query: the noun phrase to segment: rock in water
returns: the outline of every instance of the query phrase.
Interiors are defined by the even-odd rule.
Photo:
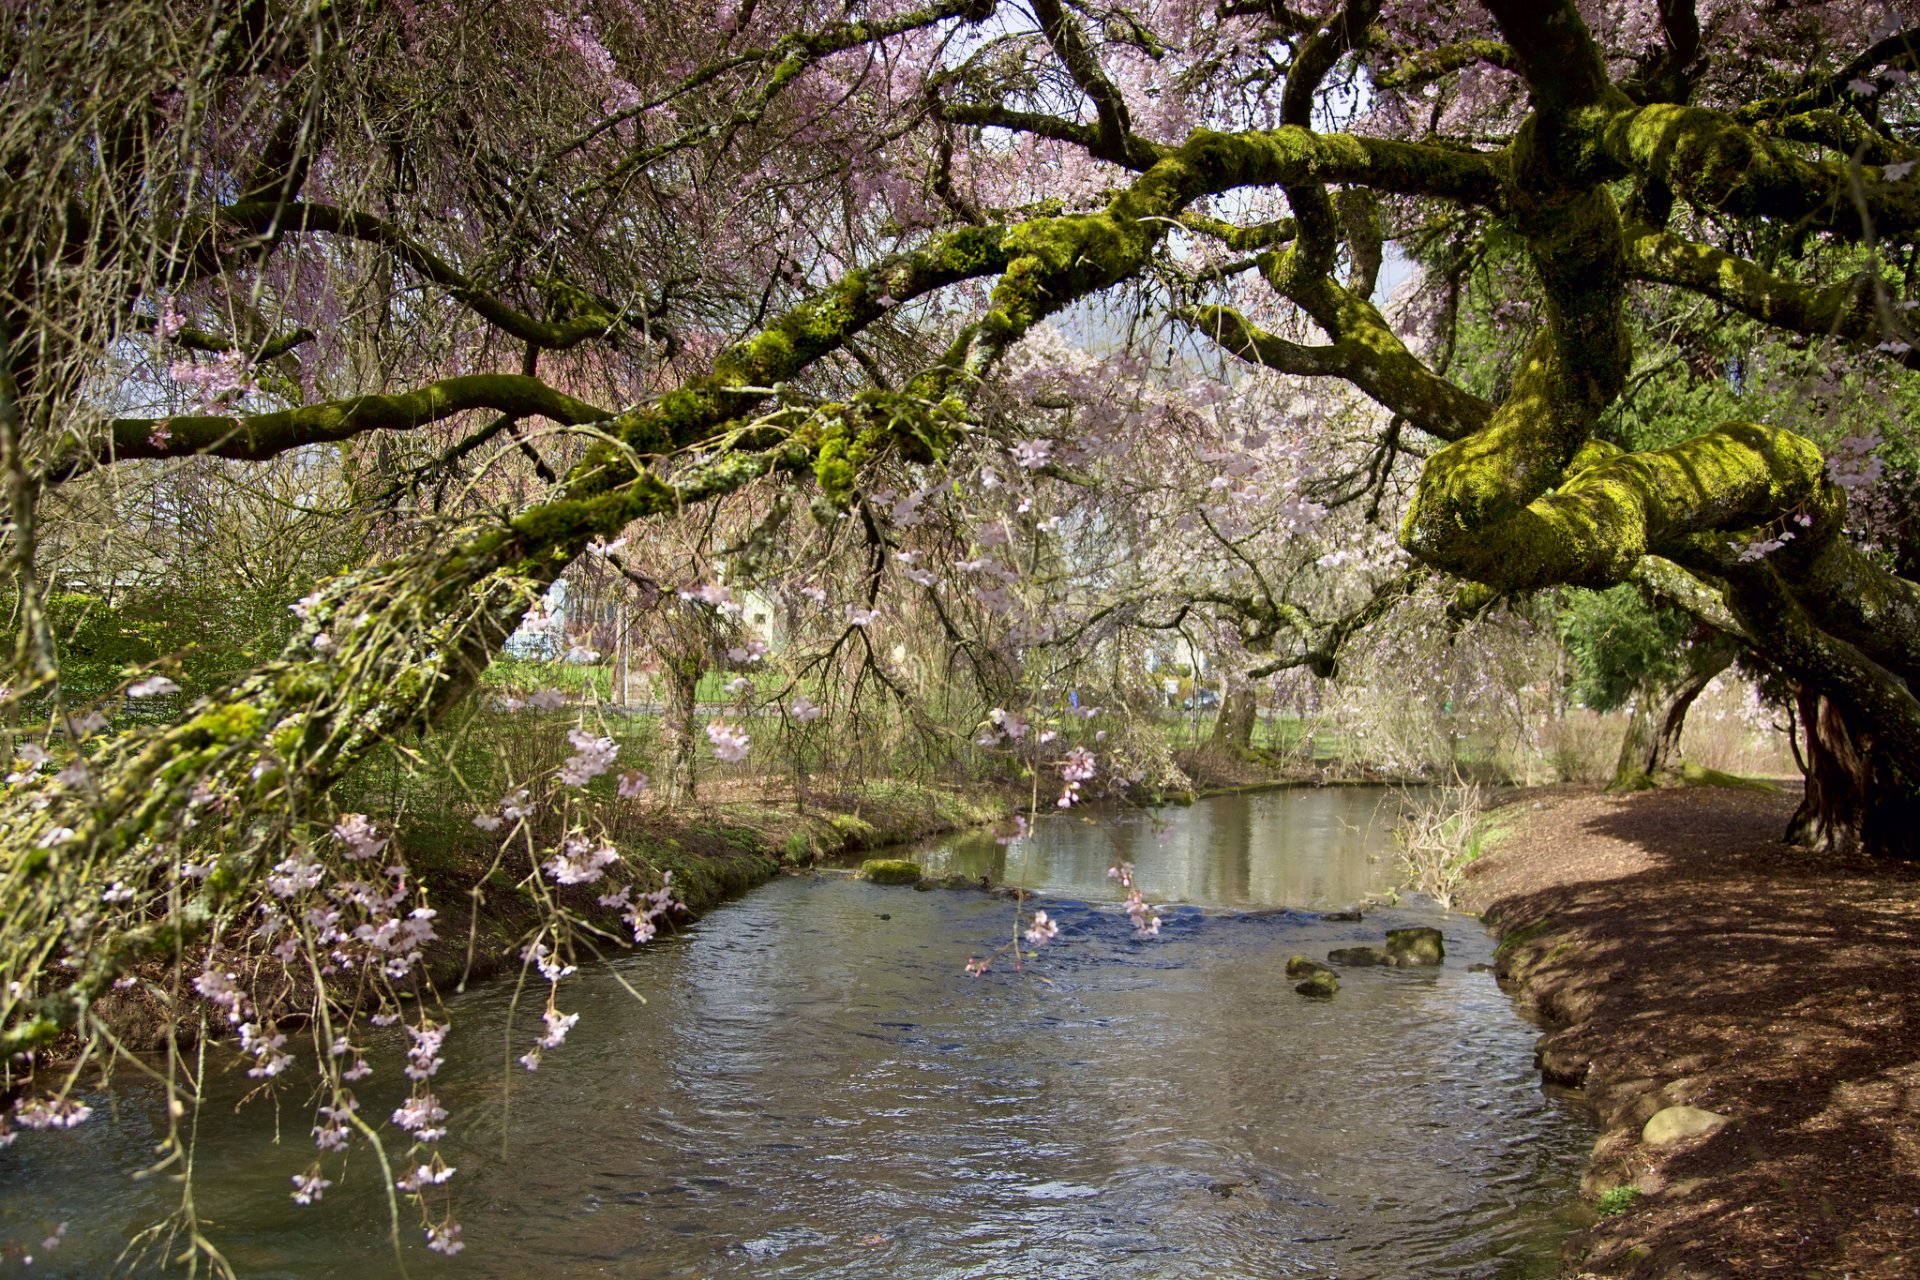
[[[921,868],[910,859],[870,859],[862,863],[859,876],[874,883],[884,885],[917,885],[922,877]]]
[[[1715,1131],[1731,1122],[1731,1117],[1700,1108],[1682,1105],[1666,1107],[1657,1112],[1646,1122],[1642,1132],[1642,1141],[1651,1145],[1665,1145]]]
[[[1441,932],[1435,928],[1422,926],[1389,930],[1387,936],[1387,952],[1393,964],[1403,967],[1430,966],[1442,964],[1444,957],[1444,947]]]
[[[1330,999],[1339,989],[1338,977],[1329,969],[1321,967],[1313,971],[1307,979],[1297,984],[1294,989],[1301,995],[1317,999]]]
[[[1378,966],[1391,965],[1395,961],[1386,952],[1371,946],[1357,946],[1330,950],[1328,958],[1333,963],[1351,967]]]
[[[1331,972],[1326,965],[1314,961],[1303,955],[1295,954],[1287,962],[1285,973],[1290,978],[1306,978],[1320,972]]]

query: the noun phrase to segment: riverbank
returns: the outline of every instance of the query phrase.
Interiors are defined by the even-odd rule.
[[[1582,1190],[1601,1212],[1567,1247],[1568,1276],[1674,1280],[1775,1276],[1892,1280],[1920,1274],[1920,868],[1859,857],[1809,854],[1779,840],[1795,798],[1703,787],[1617,796],[1562,789],[1524,794],[1497,815],[1512,830],[1471,871],[1464,898],[1502,937],[1497,969],[1549,1029],[1540,1042],[1540,1066],[1548,1081],[1579,1089],[1602,1128]],[[1730,1118],[1720,1129],[1663,1145],[1643,1140],[1643,1126],[1658,1110],[1682,1104]]]

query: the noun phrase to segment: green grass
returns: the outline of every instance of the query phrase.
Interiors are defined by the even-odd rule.
[[[1552,927],[1552,918],[1547,915],[1506,933],[1497,946],[1494,954],[1498,956],[1523,946],[1544,934]]]
[[[1625,1185],[1611,1188],[1598,1199],[1596,1206],[1597,1212],[1604,1216],[1618,1216],[1627,1213],[1643,1194],[1639,1188]]]
[[[1782,791],[1776,784],[1762,779],[1748,778],[1686,762],[1682,767],[1682,778],[1686,784],[1696,786],[1711,786],[1753,791],[1761,794],[1778,795]]]

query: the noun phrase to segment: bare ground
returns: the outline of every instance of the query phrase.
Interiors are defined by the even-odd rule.
[[[1695,1279],[1774,1276],[1901,1280],[1920,1277],[1920,868],[1859,857],[1811,854],[1780,842],[1793,801],[1749,792],[1686,788],[1620,796],[1561,790],[1526,794],[1508,810],[1513,829],[1474,870],[1467,896],[1504,937],[1499,968],[1551,1029],[1541,1042],[1541,1068],[1550,1081],[1581,1086],[1603,1129],[1583,1189],[1590,1197],[1629,1184],[1643,1193],[1619,1215],[1602,1217],[1567,1246],[1570,1276]],[[1682,1102],[1731,1116],[1731,1125],[1664,1148],[1641,1142],[1641,1126],[1656,1109]]]

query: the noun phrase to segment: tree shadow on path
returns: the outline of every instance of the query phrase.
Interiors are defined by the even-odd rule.
[[[1906,1278],[1920,1275],[1920,868],[1794,849],[1780,842],[1791,800],[1689,788],[1628,796],[1556,795],[1523,812],[1519,828],[1474,877],[1470,894],[1507,937],[1500,966],[1549,1025],[1540,1057],[1548,1078],[1580,1082],[1603,1127],[1587,1191],[1632,1183],[1645,1193],[1625,1214],[1603,1220],[1570,1247],[1587,1252],[1577,1271],[1609,1276]],[[1655,1110],[1682,1102],[1733,1117],[1725,1129],[1666,1148],[1642,1144],[1639,1129]]]

